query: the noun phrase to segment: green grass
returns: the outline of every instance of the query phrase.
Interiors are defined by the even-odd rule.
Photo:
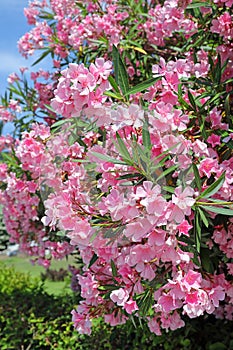
[[[12,266],[16,269],[14,270],[25,273],[29,273],[32,278],[36,278],[40,279],[41,273],[45,272],[45,268],[36,264],[34,265],[30,262],[30,258],[25,256],[20,255],[12,257],[9,257],[4,255],[0,255],[0,262],[3,262],[7,266]],[[64,292],[70,292],[70,279],[68,276],[64,281],[52,282],[54,281],[45,280],[44,285],[47,292],[51,294],[58,295]],[[59,270],[61,268],[67,269],[69,264],[70,265],[74,264],[74,258],[70,257],[69,256],[68,260],[64,259],[62,260],[52,261],[50,268],[55,270]]]

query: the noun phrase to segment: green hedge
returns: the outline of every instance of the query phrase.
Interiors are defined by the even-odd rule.
[[[96,321],[93,328],[93,332],[91,336],[79,335],[73,328],[70,315],[72,304],[74,308],[80,296],[64,295],[57,297],[50,295],[44,291],[43,284],[37,280],[31,279],[29,275],[17,272],[12,268],[8,268],[0,263],[0,350],[51,350],[55,349],[60,350],[100,350],[104,349],[119,350],[203,350],[228,350],[233,349],[233,326],[232,322],[225,322],[221,320],[216,320],[212,317],[202,318],[189,322],[185,328],[174,332],[170,332],[159,337],[150,333],[146,326],[138,326],[136,329],[132,323],[121,326],[113,327],[107,325],[101,320]]]

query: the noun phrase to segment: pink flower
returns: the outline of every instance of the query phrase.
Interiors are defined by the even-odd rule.
[[[213,288],[212,288],[208,294],[209,294],[209,297],[215,307],[219,307],[219,301],[220,301],[224,300],[225,296],[225,294],[224,290],[221,286],[217,286]]]
[[[104,317],[105,322],[109,323],[112,326],[114,326],[126,323],[127,317],[124,315],[119,313],[116,315],[113,313],[109,314],[105,314]]]
[[[94,230],[92,229],[90,224],[87,219],[83,219],[85,220],[80,220],[75,223],[75,225],[74,229],[67,234],[69,236],[71,240],[70,244],[73,245],[88,245],[91,237],[94,232]]]
[[[149,232],[152,227],[152,225],[147,218],[139,218],[134,221],[127,224],[125,229],[124,231],[124,235],[129,238],[136,242],[137,241],[141,241],[142,238]]]
[[[185,326],[185,323],[181,318],[178,312],[176,311],[174,312],[172,313],[174,314],[169,315],[169,319],[170,323],[169,326],[171,330],[175,330],[177,329]]]
[[[148,322],[148,326],[151,332],[155,333],[158,337],[159,336],[163,333],[161,333],[161,329],[159,324],[156,318],[150,318]]]
[[[219,165],[217,159],[208,158],[204,158],[206,159],[201,160],[199,167],[200,176],[207,176],[209,179],[212,173],[217,173],[219,168]]]
[[[91,327],[92,325],[90,320],[87,315],[83,315],[74,310],[71,312],[72,316],[72,321],[74,324],[75,329],[81,334],[86,334],[90,335],[91,333]]]
[[[219,35],[222,36],[223,36],[225,40],[230,40],[233,34],[232,21],[232,17],[228,12],[224,12],[218,19],[213,19],[211,28],[210,29],[212,32],[221,34]]]
[[[128,314],[132,314],[134,312],[138,310],[138,307],[135,301],[131,299],[129,300],[124,304],[124,308]]]
[[[211,144],[212,147],[214,147],[221,144],[220,139],[221,141],[221,137],[219,135],[214,134],[210,135],[207,139],[207,141],[210,145]]]
[[[155,230],[151,232],[148,238],[148,243],[151,245],[163,246],[165,243],[166,233],[167,232],[161,229],[155,229]]]
[[[112,62],[110,61],[105,61],[104,58],[98,58],[95,60],[95,64],[92,63],[90,66],[90,72],[95,76],[95,80],[96,78],[98,84],[102,83],[102,80],[107,80],[107,79],[110,74],[112,70]]]
[[[179,229],[179,234],[183,234],[187,236],[189,236],[189,233],[188,233],[193,226],[189,224],[187,220],[185,220],[181,222],[177,227],[178,231]]]
[[[161,189],[159,185],[157,185],[153,187],[153,183],[150,181],[144,181],[143,183],[143,187],[139,187],[136,192],[136,196],[141,197],[145,197],[145,199],[143,199],[139,202],[144,206],[145,206],[148,213],[148,214],[152,214],[156,216],[161,216],[165,210],[167,206],[167,202],[166,201],[161,195]]]
[[[201,285],[202,279],[202,277],[200,273],[190,270],[188,272],[183,279],[181,283],[183,289],[189,291],[192,289],[199,289]]]
[[[182,192],[182,187],[180,186],[175,189],[174,195],[173,193],[172,198],[172,202],[174,205],[170,219],[175,219],[176,223],[181,223],[184,219],[185,215],[190,215],[191,213],[191,208],[195,202],[195,199],[191,198],[194,194],[194,190],[189,186],[187,186]]]
[[[158,304],[162,306],[163,310],[167,313],[180,307],[181,307],[182,303],[177,300],[170,295],[168,294],[163,294],[158,300]]]
[[[129,297],[129,295],[128,291],[122,288],[120,288],[120,289],[112,291],[110,295],[110,299],[114,302],[117,303],[118,306],[124,306],[127,301]]]

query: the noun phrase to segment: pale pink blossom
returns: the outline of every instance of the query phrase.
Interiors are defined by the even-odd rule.
[[[118,306],[124,306],[127,301],[129,297],[129,295],[128,291],[122,288],[117,289],[119,290],[115,290],[111,292],[110,297],[113,302],[117,303]]]
[[[124,304],[124,308],[128,314],[132,314],[134,312],[138,310],[138,307],[135,301],[131,299],[129,300]]]

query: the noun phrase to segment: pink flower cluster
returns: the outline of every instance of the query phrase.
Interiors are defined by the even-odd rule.
[[[105,61],[101,58],[97,58],[94,65],[92,62],[88,70],[83,64],[79,65],[75,64],[69,64],[69,66],[66,70],[62,71],[62,76],[59,80],[57,88],[55,91],[55,98],[52,100],[51,105],[56,112],[67,118],[74,116],[78,116],[83,108],[91,108],[93,111],[101,105],[107,98],[102,93],[110,87],[107,79],[110,74],[112,69],[112,65],[110,61]]]
[[[150,43],[159,46],[165,46],[165,40],[173,36],[174,32],[180,31],[180,30],[184,31],[187,38],[194,33],[196,29],[196,25],[191,19],[185,18],[184,13],[184,9],[179,6],[178,5],[177,1],[165,1],[163,6],[159,4],[150,10],[148,18],[144,25],[145,33],[146,31],[147,38]]]

